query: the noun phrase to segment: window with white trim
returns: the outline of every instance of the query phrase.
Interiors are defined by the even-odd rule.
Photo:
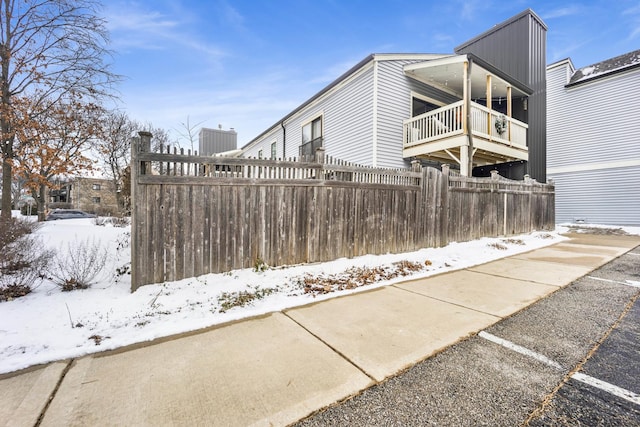
[[[271,159],[274,159],[274,161],[277,157],[277,142],[275,141],[274,140],[271,144]]]

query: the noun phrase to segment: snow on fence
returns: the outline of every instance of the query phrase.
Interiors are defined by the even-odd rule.
[[[468,178],[432,168],[422,168],[415,162],[411,170],[362,167],[326,157],[321,149],[313,159],[272,160],[200,156],[175,150],[155,153],[150,151],[151,134],[142,131],[132,144],[132,291],[143,285],[256,266],[257,261],[273,266],[325,261],[342,257],[411,251],[421,248],[443,246],[452,241],[464,241],[486,236],[509,235],[554,228],[554,186],[530,180],[510,181],[495,175],[491,178]]]

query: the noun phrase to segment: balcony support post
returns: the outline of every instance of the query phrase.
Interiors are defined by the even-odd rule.
[[[492,133],[492,113],[491,115],[492,109],[492,77],[489,73],[486,77],[486,106],[490,113],[487,116],[487,132],[490,136]]]
[[[464,62],[463,75],[464,82],[463,89],[463,95],[464,126],[464,133],[467,137],[467,144],[460,147],[460,171],[462,176],[471,176],[473,165],[473,135],[471,125],[471,79],[472,61],[470,57],[468,61]]]
[[[511,120],[512,116],[512,88],[511,86],[507,86],[507,115]],[[510,119],[508,122],[507,132],[508,140],[511,141],[511,127],[512,123]]]
[[[468,145],[464,145],[460,147],[460,174],[467,177],[471,176],[470,163],[470,150]]]

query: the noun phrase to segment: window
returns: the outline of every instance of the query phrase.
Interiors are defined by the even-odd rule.
[[[300,156],[314,156],[317,148],[322,147],[322,117],[318,117],[312,121],[302,126],[302,144],[300,147]]]
[[[93,197],[92,200],[92,202],[96,204],[100,204],[101,200],[101,198],[99,197]]]
[[[101,185],[99,184],[93,184],[92,187],[93,190],[99,190],[101,189]]]
[[[263,158],[263,151],[261,148],[258,152],[258,158],[261,159]]]
[[[271,159],[276,159],[277,155],[277,146],[276,141],[275,141],[271,143]]]
[[[441,107],[445,105],[444,103],[432,98],[412,92],[412,117],[414,117],[425,113]]]

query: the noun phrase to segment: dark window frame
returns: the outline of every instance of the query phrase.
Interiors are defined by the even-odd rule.
[[[324,133],[323,128],[323,116],[320,115],[302,125],[302,143],[299,148],[299,156],[314,156],[317,148],[323,147],[323,137]],[[309,128],[309,131],[305,132],[305,128]],[[308,137],[304,134],[309,133]]]

